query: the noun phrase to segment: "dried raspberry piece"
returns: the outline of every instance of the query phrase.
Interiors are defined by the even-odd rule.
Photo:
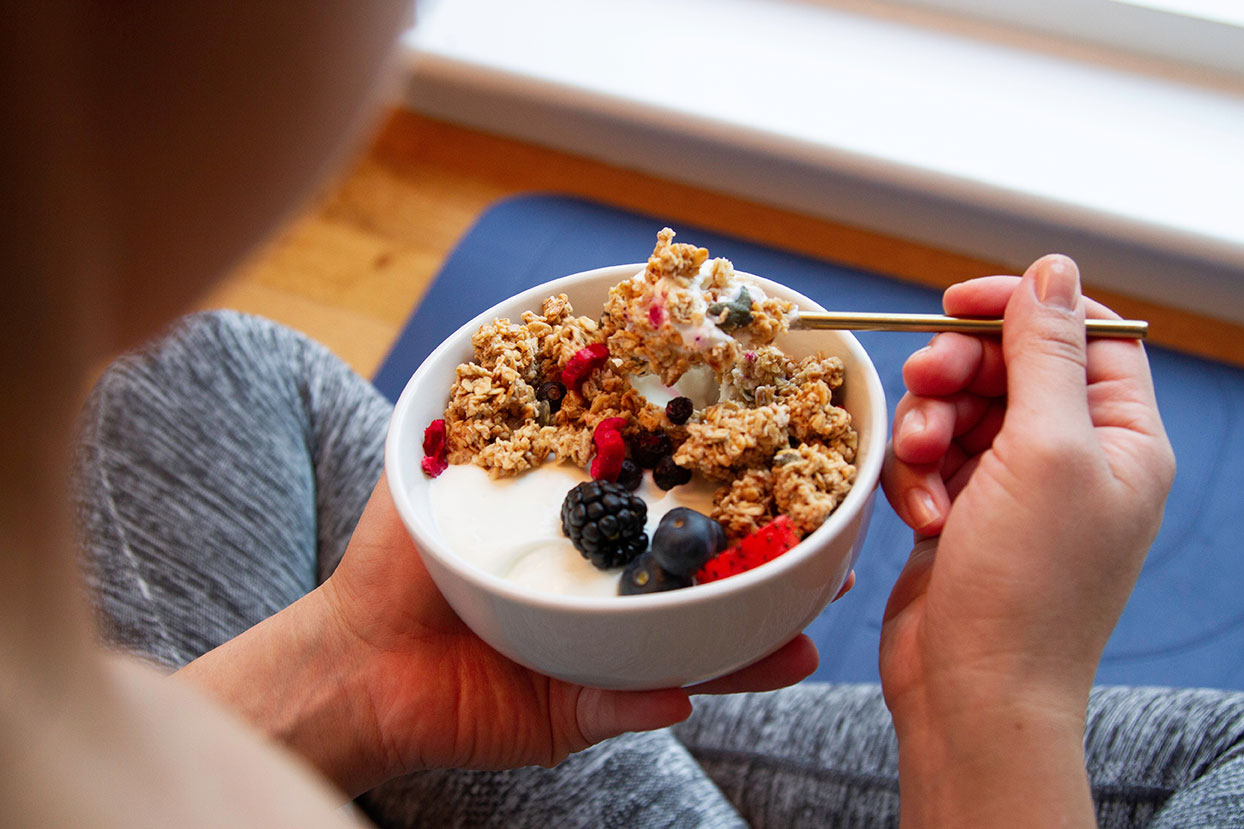
[[[592,437],[597,449],[597,453],[590,465],[590,474],[593,479],[616,482],[622,467],[622,463],[625,458],[625,443],[619,430],[615,429],[597,429]]]
[[[609,356],[608,347],[602,343],[595,343],[582,348],[574,354],[563,369],[561,375],[561,382],[568,388],[581,393],[581,385],[590,375],[594,371],[604,365]]]
[[[799,542],[799,538],[788,516],[782,515],[744,538],[738,544],[723,551],[711,559],[696,572],[696,583],[706,583],[728,577],[754,568],[781,555]]]
[[[612,417],[601,420],[596,426],[593,432],[593,441],[597,449],[597,454],[593,460],[589,471],[594,479],[617,482],[626,452],[626,447],[621,432],[628,422],[624,417]]]
[[[628,424],[628,420],[623,417],[612,417],[601,420],[596,426],[594,430],[594,436],[597,432],[604,431],[622,431]]]
[[[422,447],[425,455],[421,462],[421,467],[428,476],[434,478],[438,476],[447,468],[447,445],[446,424],[444,419],[437,419],[432,421],[425,430]]]
[[[648,315],[649,323],[653,329],[658,329],[665,323],[665,314],[662,306],[654,302],[649,306]]]

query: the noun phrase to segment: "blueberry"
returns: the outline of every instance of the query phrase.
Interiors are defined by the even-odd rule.
[[[655,466],[653,473],[654,483],[660,488],[667,491],[677,486],[685,484],[691,480],[692,474],[691,470],[680,467],[675,463],[672,455],[664,455]]]
[[[641,467],[647,469],[653,469],[663,457],[671,453],[673,448],[671,440],[663,431],[644,431],[635,436],[631,444],[631,457]]]
[[[667,591],[691,586],[693,579],[689,576],[680,576],[669,573],[656,564],[651,554],[646,552],[640,555],[628,564],[620,579],[618,591],[619,595],[634,595]]]
[[[663,516],[653,535],[650,553],[659,567],[675,575],[690,577],[706,562],[726,546],[725,534],[720,524],[708,516],[685,507],[679,507],[671,510]]]
[[[676,425],[683,425],[687,422],[694,410],[694,405],[690,398],[682,396],[673,399],[668,402],[665,409],[666,415],[671,422]]]
[[[558,412],[567,391],[563,383],[556,381],[550,381],[541,385],[537,391],[536,399],[548,403],[550,413],[554,413]]]
[[[628,490],[633,491],[637,489],[642,481],[643,471],[632,459],[623,459],[620,471],[616,483]]]

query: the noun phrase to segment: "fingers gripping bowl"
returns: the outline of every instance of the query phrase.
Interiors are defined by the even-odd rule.
[[[793,359],[821,352],[839,356],[846,370],[841,402],[858,434],[854,483],[827,520],[786,553],[754,569],[692,588],[634,596],[559,595],[519,584],[466,559],[448,543],[435,518],[431,490],[435,482],[420,469],[425,427],[445,414],[447,396],[459,365],[472,359],[472,338],[481,326],[498,318],[518,319],[526,311],[539,311],[545,298],[564,293],[576,310],[589,314],[605,305],[610,288],[641,271],[644,265],[621,265],[575,274],[533,288],[500,303],[462,326],[428,357],[408,383],[395,408],[388,432],[385,465],[393,500],[431,576],[459,617],[489,645],[520,664],[566,681],[611,689],[644,689],[687,685],[724,675],[768,655],[805,628],[840,590],[857,556],[871,512],[886,442],[887,409],[877,371],[856,339],[846,332],[787,331],[775,343]],[[794,302],[801,310],[822,310],[814,301],[775,282],[739,273],[769,295]],[[498,520],[487,514],[473,514],[472,503],[461,504],[463,520],[483,522]]]

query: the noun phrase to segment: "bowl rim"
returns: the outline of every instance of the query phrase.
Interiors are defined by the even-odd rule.
[[[795,568],[824,548],[825,544],[807,544],[808,540],[833,535],[846,527],[867,507],[879,482],[888,430],[888,413],[883,386],[873,361],[854,336],[847,331],[819,332],[836,335],[843,347],[834,353],[850,352],[858,366],[865,368],[863,379],[853,372],[851,383],[863,381],[874,404],[869,446],[862,447],[863,463],[856,463],[856,479],[850,490],[828,519],[790,551],[758,568],[690,589],[626,596],[580,596],[537,591],[493,574],[453,552],[439,537],[439,530],[411,507],[405,494],[408,475],[423,474],[418,463],[400,457],[399,443],[423,375],[446,357],[446,352],[462,350],[464,331],[467,340],[480,326],[500,316],[515,317],[514,307],[535,311],[546,297],[566,292],[566,287],[608,275],[616,282],[645,268],[646,262],[599,267],[550,280],[503,299],[461,325],[424,359],[406,384],[393,409],[386,435],[384,465],[391,497],[421,557],[430,556],[457,576],[489,593],[528,605],[552,610],[605,612],[622,614],[650,612],[658,608],[687,606],[715,602],[734,594],[746,592]],[[758,275],[736,270],[737,275],[757,282],[762,289],[793,295],[799,306],[808,310],[824,310],[819,304],[794,289]]]

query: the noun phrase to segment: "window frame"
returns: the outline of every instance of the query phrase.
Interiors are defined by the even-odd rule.
[[[1244,80],[1244,26],[1227,20],[1178,11],[1157,0],[1118,0],[907,0],[884,0],[885,5],[916,8],[1030,31],[1229,75]],[[818,0],[825,5],[841,5],[831,0]]]

